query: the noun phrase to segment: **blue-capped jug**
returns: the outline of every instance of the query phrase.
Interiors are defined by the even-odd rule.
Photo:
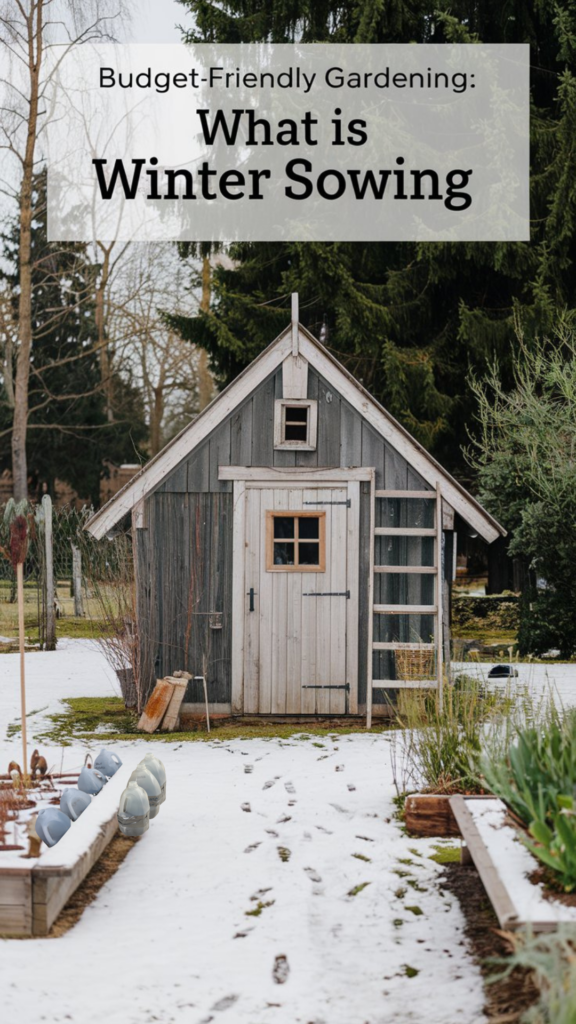
[[[106,777],[98,770],[94,768],[90,769],[86,767],[82,767],[78,781],[78,789],[83,792],[93,795],[99,793],[107,781]]]
[[[71,821],[76,821],[83,812],[91,803],[91,796],[87,792],[83,792],[77,789],[69,788],[63,792],[60,802],[60,810],[69,817]]]
[[[38,814],[35,825],[36,831],[41,840],[49,847],[56,845],[71,826],[71,821],[69,817],[57,808],[53,807],[49,807],[41,810]]]
[[[94,768],[101,772],[106,777],[111,778],[122,764],[121,760],[115,752],[102,748],[94,762]]]

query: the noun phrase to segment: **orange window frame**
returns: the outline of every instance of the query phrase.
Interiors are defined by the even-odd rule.
[[[322,511],[304,511],[285,509],[285,510],[266,511],[266,571],[273,572],[326,572],[326,513]],[[293,565],[282,565],[274,564],[274,520],[278,517],[294,519],[294,538],[276,538],[276,543],[292,543],[294,547],[294,555],[295,561]],[[303,543],[318,543],[319,549],[319,565],[299,565],[299,520],[312,517],[319,520],[318,541],[314,538],[301,538]]]

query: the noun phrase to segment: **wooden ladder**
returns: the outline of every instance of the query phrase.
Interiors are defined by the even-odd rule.
[[[369,729],[372,723],[373,691],[380,688],[387,689],[413,688],[418,689],[437,689],[441,704],[443,684],[442,557],[442,498],[439,485],[436,489],[427,491],[405,490],[375,490],[374,495],[375,503],[380,499],[417,499],[434,501],[434,526],[430,528],[394,527],[374,527],[374,509],[372,513],[369,618],[368,634],[369,648],[366,711],[366,724]],[[374,604],[374,576],[379,573],[431,575],[435,578],[433,605]],[[433,679],[417,680],[387,680],[373,679],[373,651],[433,651],[435,656],[435,671]],[[375,549],[377,536],[435,538],[433,566],[413,565],[375,565]],[[432,615],[434,619],[434,642],[428,643],[392,641],[388,642],[373,641],[373,623],[375,614],[390,615]]]

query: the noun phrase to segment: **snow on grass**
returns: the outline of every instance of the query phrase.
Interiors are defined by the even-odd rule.
[[[509,664],[505,657],[501,662],[489,663],[479,663],[471,661],[453,663],[452,667],[455,674],[462,673],[479,679],[488,684],[493,688],[508,692],[513,696],[515,691],[521,692],[526,691],[535,699],[552,697],[556,703],[567,708],[576,705],[576,663],[535,664],[527,662],[513,662],[513,668],[518,671],[518,676],[509,680],[500,678],[488,679],[489,670],[497,664]]]
[[[156,748],[167,769],[167,799],[146,833],[72,930],[59,938],[27,941],[4,940],[0,947],[0,999],[5,1019],[23,1024],[69,1020],[82,1024],[144,1024],[148,1022],[259,1024],[446,1024],[483,1024],[481,975],[466,951],[461,910],[452,895],[441,892],[441,867],[429,858],[438,843],[406,837],[394,816],[389,737],[363,733],[324,739],[322,750],[304,737],[164,744]],[[39,663],[29,677],[32,701],[58,711],[58,697],[107,695],[113,691],[110,676],[94,646],[76,642],[56,654],[34,654],[27,661]],[[17,708],[17,662],[5,671],[10,655],[0,659],[2,711]],[[134,767],[151,745],[140,740],[113,745],[127,767]],[[65,768],[82,762],[84,750],[80,745],[65,749]],[[0,759],[12,757],[14,741],[0,738]]]

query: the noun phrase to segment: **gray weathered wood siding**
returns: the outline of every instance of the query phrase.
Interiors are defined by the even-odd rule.
[[[281,369],[259,386],[189,457],[181,462],[146,501],[147,528],[136,532],[139,619],[141,634],[141,676],[149,689],[155,677],[183,668],[201,675],[203,658],[207,657],[209,697],[212,703],[229,703],[231,693],[232,543],[232,482],[218,480],[219,465],[296,467],[317,466],[322,468],[375,466],[377,489],[428,489],[428,485],[388,443],[310,367],[307,396],[318,401],[318,445],[314,452],[274,451],[274,400],[283,396]],[[359,704],[366,701],[369,561],[370,553],[369,518],[369,488],[362,484],[360,513]],[[199,684],[190,684],[185,700],[197,702],[203,699]],[[212,629],[207,612],[222,613],[222,630]],[[381,577],[378,587],[395,586],[392,577]],[[411,629],[407,620],[395,625],[408,635]],[[419,577],[410,582],[412,601]],[[376,703],[385,700],[384,694],[375,694]],[[377,678],[390,678],[391,658],[386,675]],[[422,584],[429,587],[431,577]]]

